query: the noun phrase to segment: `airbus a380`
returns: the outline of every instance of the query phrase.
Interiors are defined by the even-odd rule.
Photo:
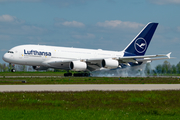
[[[148,23],[140,32],[130,43],[123,51],[110,51],[98,49],[99,50],[87,49],[76,48],[68,47],[60,47],[40,45],[22,45],[14,47],[4,54],[3,59],[4,61],[9,63],[11,64],[28,65],[33,66],[34,69],[39,70],[45,70],[49,68],[55,68],[70,71],[68,70],[77,71],[92,71],[106,69],[118,69],[122,68],[122,69],[126,66],[134,67],[135,66],[141,65],[154,60],[170,59],[170,54],[172,53],[161,55],[145,55],[147,49],[154,33],[158,25],[158,23]],[[72,73],[68,72],[63,75],[66,76],[72,76]],[[79,75],[84,75],[83,72],[82,74],[78,74]],[[77,74],[73,74],[75,75],[73,76],[77,76]],[[13,68],[12,71],[14,71]],[[87,75],[89,74],[84,74]]]

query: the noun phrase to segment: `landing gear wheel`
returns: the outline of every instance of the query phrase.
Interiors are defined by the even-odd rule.
[[[72,76],[72,73],[64,73],[64,75],[65,77]]]
[[[73,76],[75,77],[79,77],[84,75],[81,73],[74,73]]]
[[[15,69],[11,69],[11,72],[15,72]]]
[[[72,76],[77,77],[86,77],[90,76],[90,73],[74,73],[74,75]]]

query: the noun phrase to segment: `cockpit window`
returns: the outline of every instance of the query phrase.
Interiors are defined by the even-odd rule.
[[[12,51],[8,51],[8,53],[15,53]]]

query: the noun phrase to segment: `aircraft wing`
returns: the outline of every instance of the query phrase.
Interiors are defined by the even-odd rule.
[[[74,61],[78,61],[85,62],[87,65],[87,70],[90,71],[99,70],[101,67],[101,63],[103,59],[104,58],[99,58],[95,59],[85,59],[81,60],[77,59],[55,59],[48,61],[43,62],[43,64],[41,65],[46,66],[52,68],[64,69],[65,70],[70,70],[70,66],[69,68],[70,63]]]
[[[69,63],[72,62],[72,59],[52,59],[48,61],[45,61],[41,64],[44,66],[46,66],[52,68],[63,69],[68,70],[69,68]]]
[[[125,63],[129,64],[127,63],[131,62],[139,64],[137,63],[140,62],[150,61],[150,62],[154,60],[159,60],[168,59],[172,58],[170,57],[171,53],[167,53],[169,54],[152,55],[140,56],[133,56],[125,57],[117,58],[113,57],[115,58],[109,57],[105,58],[101,58],[87,59],[83,61],[86,62],[88,66],[87,70],[88,69],[90,71],[98,70],[102,68],[102,61],[106,59],[114,60],[115,62],[115,60],[119,61],[119,65],[121,63]]]
[[[85,62],[87,65],[87,70],[90,71],[99,70],[101,67],[101,63],[104,58],[94,58],[96,59],[92,58],[94,59],[80,59],[82,60],[78,59],[52,59],[48,61],[45,61],[41,64],[44,66],[46,66],[52,68],[56,68],[61,69],[70,70],[70,67],[69,66],[71,62],[76,61]]]
[[[118,67],[120,63],[125,63],[126,64],[127,62],[127,64],[131,62],[134,63],[143,62],[148,61],[159,60],[166,59],[170,59],[170,54],[172,53],[167,53],[169,54],[159,55],[154,55],[138,56],[132,56],[126,57],[114,58],[110,57],[102,58],[83,59],[79,60],[81,59],[55,59],[48,61],[43,62],[43,65],[49,67],[57,68],[61,69],[70,70],[70,66],[69,68],[70,63],[74,61],[78,61],[83,62],[87,64],[87,70],[89,71],[100,70],[102,67],[102,61],[106,59],[111,60],[112,60],[112,62],[118,61],[119,63],[117,66]]]

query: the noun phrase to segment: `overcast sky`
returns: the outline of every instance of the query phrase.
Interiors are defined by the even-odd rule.
[[[3,56],[4,53],[14,46],[25,44],[36,44],[71,47],[76,47],[94,49],[99,49],[120,51],[124,49],[139,32],[148,22],[158,22],[159,24],[148,49],[145,55],[156,54],[165,54],[172,52],[172,56],[177,58],[168,61],[176,65],[180,60],[180,0],[0,0],[0,56]],[[152,63],[159,64],[164,61],[155,61]],[[0,63],[5,63],[1,57]]]

